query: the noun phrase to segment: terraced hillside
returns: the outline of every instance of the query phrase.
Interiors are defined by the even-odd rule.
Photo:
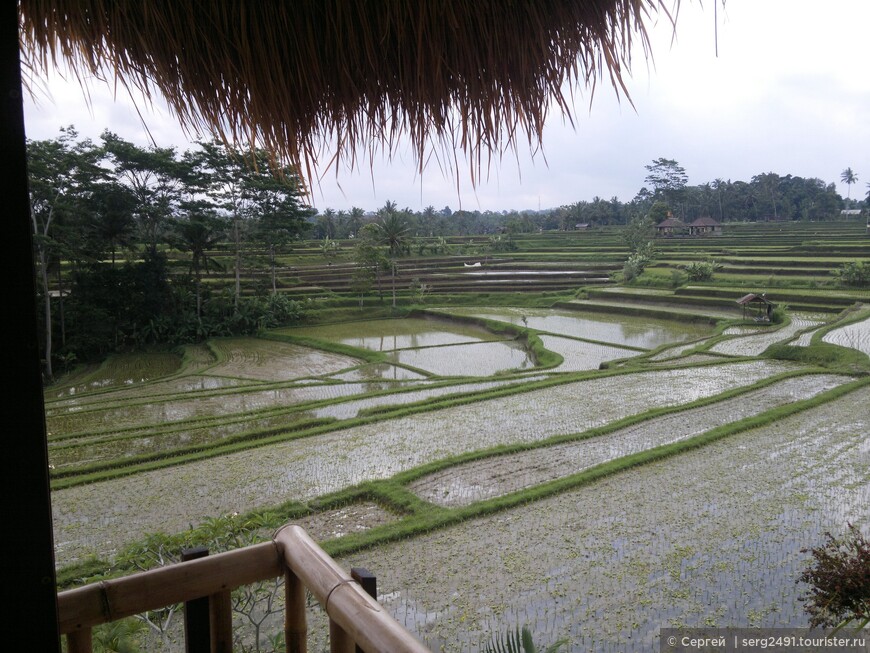
[[[479,651],[492,634],[526,624],[543,645],[565,636],[574,650],[651,650],[660,627],[674,625],[805,626],[796,579],[808,558],[800,549],[817,544],[826,530],[841,532],[849,522],[870,530],[870,457],[867,445],[870,368],[864,337],[870,313],[859,305],[840,313],[831,297],[820,296],[813,312],[791,311],[782,326],[741,322],[724,294],[722,311],[688,286],[685,292],[604,294],[550,308],[433,305],[409,318],[281,329],[256,338],[219,339],[172,354],[118,356],[46,390],[56,547],[61,579],[70,584],[107,570],[122,572],[193,543],[220,547],[264,537],[288,519],[302,524],[345,564],[366,566],[378,574],[382,603],[435,651]],[[281,630],[279,611],[258,612],[263,634]],[[278,586],[268,590],[276,607],[283,599]],[[251,638],[240,611],[238,636]],[[150,651],[170,645],[155,634]],[[322,625],[324,617],[312,607],[310,622]],[[778,346],[790,355],[767,356]]]

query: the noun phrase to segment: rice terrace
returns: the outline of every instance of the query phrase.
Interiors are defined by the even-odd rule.
[[[843,534],[849,524],[870,530],[870,288],[847,284],[833,272],[870,258],[870,238],[862,222],[727,223],[716,237],[656,237],[654,257],[629,281],[624,226],[510,234],[509,248],[490,236],[418,237],[419,253],[404,252],[364,287],[354,280],[353,239],[299,242],[278,257],[277,288],[302,308],[283,324],[260,325],[253,335],[210,336],[197,343],[112,354],[101,363],[73,365],[45,390],[56,558],[61,589],[175,561],[182,548],[204,545],[214,552],[268,539],[288,520],[301,525],[344,567],[363,566],[377,574],[379,601],[432,651],[485,651],[493,636],[527,626],[541,647],[564,639],[570,651],[657,651],[659,628],[681,626],[802,627],[808,624],[797,580],[827,532]],[[264,583],[233,597],[239,650],[280,650],[283,593],[279,583]],[[178,607],[148,616],[147,650],[180,651]],[[230,255],[215,248],[208,256],[226,259],[225,271],[203,277],[213,296],[232,286]],[[327,647],[323,611],[311,602],[308,617],[317,638],[311,650]],[[690,279],[691,266],[710,263],[711,274]],[[751,294],[758,299],[746,309],[737,301]]]

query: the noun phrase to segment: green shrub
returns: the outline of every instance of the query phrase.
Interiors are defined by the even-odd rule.
[[[810,623],[811,627],[835,626],[839,629],[850,623],[857,626],[856,631],[863,629],[870,621],[870,544],[857,527],[849,523],[849,533],[842,539],[836,538],[829,533],[825,534],[825,545],[801,551],[811,553],[813,561],[798,580],[809,585],[809,591],[801,597],[806,602],[805,609],[811,618]]]
[[[788,306],[784,304],[777,304],[773,309],[770,317],[771,323],[776,324],[781,324],[786,320],[787,316],[787,312]]]
[[[652,261],[651,257],[641,252],[637,252],[629,256],[625,262],[623,268],[623,282],[630,282],[637,278]]]
[[[693,262],[683,268],[686,272],[689,281],[695,282],[712,280],[714,273],[722,269],[722,265],[711,259],[704,261],[699,261]]]
[[[851,287],[870,287],[870,265],[862,261],[846,262],[841,267],[834,271],[834,274],[840,284]]]

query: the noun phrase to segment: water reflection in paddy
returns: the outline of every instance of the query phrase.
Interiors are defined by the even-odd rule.
[[[363,321],[319,326],[310,328],[285,329],[278,332],[296,336],[312,337],[324,340],[335,341],[351,346],[379,351],[389,351],[397,349],[446,345],[497,340],[499,337],[482,328],[443,321],[414,318]]]
[[[623,315],[592,314],[548,309],[499,307],[495,308],[452,308],[444,310],[457,315],[466,315],[507,322],[557,334],[649,349],[673,342],[681,342],[696,339],[712,334],[714,328],[708,324],[673,321]]]
[[[530,369],[536,366],[534,356],[519,343],[513,342],[483,342],[477,343],[401,350],[390,353],[390,357],[396,362],[425,370],[441,376],[488,376],[505,370],[518,369]]]

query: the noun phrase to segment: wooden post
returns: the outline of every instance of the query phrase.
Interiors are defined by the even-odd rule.
[[[184,602],[184,636],[186,653],[210,653],[211,649],[210,636],[210,620],[209,601],[208,597],[201,597]],[[208,556],[209,552],[206,547],[197,547],[189,549],[183,549],[181,557],[181,561],[188,561]]]
[[[355,653],[355,643],[352,637],[334,621],[331,617],[329,621],[330,641],[330,653]]]
[[[363,590],[377,602],[377,580],[375,575],[365,568],[359,567],[353,567],[351,570],[351,576],[355,581],[359,583]],[[364,653],[363,649],[357,644],[355,647],[355,653]]]
[[[365,568],[359,567],[353,567],[351,570],[351,577],[360,584],[362,588],[368,595],[377,600],[377,579],[375,575]]]
[[[211,653],[232,653],[232,609],[231,592],[227,590],[213,594],[209,597],[210,605],[210,619],[211,627],[210,631],[211,647]]]
[[[84,628],[79,630],[72,632],[67,635],[67,653],[92,653],[92,630],[89,628]]]
[[[49,488],[49,474],[40,359],[40,329],[36,306],[35,279],[22,98],[21,70],[19,60],[19,19],[17,2],[7,2],[0,11],[0,141],[3,153],[4,171],[0,178],[0,195],[3,199],[4,233],[4,252],[1,265],[4,284],[4,343],[15,343],[4,352],[4,375],[12,380],[0,398],[4,424],[13,424],[18,434],[14,455],[6,454],[2,460],[4,496],[16,498],[4,504],[4,523],[15,525],[4,537],[3,620],[7,626],[23,628],[28,650],[60,653],[52,516]],[[27,627],[37,616],[39,627]]]
[[[285,644],[287,653],[307,653],[306,593],[304,585],[292,570],[287,568],[285,575]]]

